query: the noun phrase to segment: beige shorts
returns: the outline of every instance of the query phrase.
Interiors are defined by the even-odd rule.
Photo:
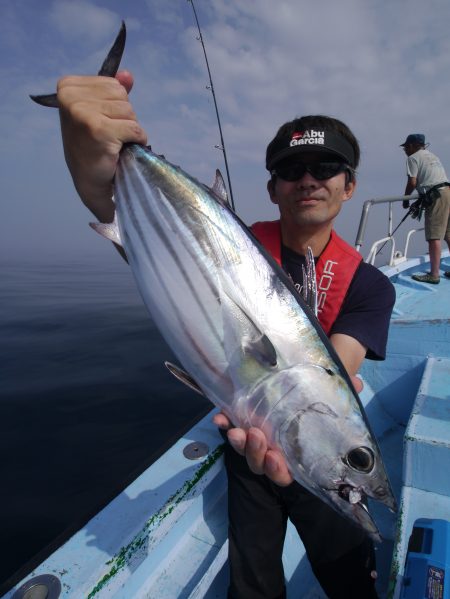
[[[434,240],[440,240],[444,239],[450,242],[450,187],[444,187],[439,190],[440,194],[438,198],[430,206],[425,209],[425,236],[427,241]]]

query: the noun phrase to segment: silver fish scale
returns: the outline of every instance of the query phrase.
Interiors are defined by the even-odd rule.
[[[235,241],[234,236],[236,227],[232,221],[226,217],[226,209],[220,203],[210,200],[207,188],[195,180],[185,178],[185,174],[180,168],[163,161],[158,157],[141,151],[136,157],[137,162],[144,166],[151,160],[153,169],[144,171],[144,178],[148,185],[159,190],[163,199],[173,207],[177,215],[193,233],[196,243],[200,246],[197,250],[199,254],[208,255],[213,262],[216,268],[232,263],[241,263],[241,255]],[[174,233],[178,230],[173,216],[166,210],[166,223]]]

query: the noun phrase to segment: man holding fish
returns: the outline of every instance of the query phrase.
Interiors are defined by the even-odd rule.
[[[280,221],[254,224],[253,233],[299,287],[303,286],[305,255],[310,247],[316,263],[318,286],[318,319],[357,389],[361,390],[361,382],[355,377],[364,358],[384,359],[389,320],[395,298],[392,285],[378,270],[362,262],[359,255],[333,232],[333,223],[344,202],[352,197],[355,187],[355,173],[359,160],[358,142],[345,124],[329,117],[310,115],[283,125],[267,148],[266,166],[271,176],[267,187],[271,201],[280,208]],[[222,413],[215,416],[216,425],[229,431],[226,455],[226,462],[229,479],[230,573],[229,599],[280,599],[286,596],[281,558],[287,519],[292,519],[304,543],[314,572],[329,598],[375,598],[375,565],[372,541],[363,531],[293,480],[286,461],[278,450],[269,449],[265,434],[258,428],[233,428],[228,417]],[[123,143],[130,142],[146,145],[148,136],[139,124],[128,97],[134,81],[130,72],[122,71],[114,77],[65,77],[58,82],[58,100],[66,161],[81,199],[101,223],[110,223],[114,218],[113,181]],[[356,489],[342,486],[339,492],[351,504],[360,503],[361,496]],[[372,459],[368,451],[359,453],[351,467],[364,469],[364,461]]]

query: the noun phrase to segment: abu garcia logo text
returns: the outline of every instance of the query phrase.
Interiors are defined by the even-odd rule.
[[[290,146],[305,145],[323,145],[324,141],[325,131],[318,131],[311,129],[310,131],[300,132],[295,132],[292,136]]]

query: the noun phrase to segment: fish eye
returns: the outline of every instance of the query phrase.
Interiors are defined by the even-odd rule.
[[[375,461],[373,451],[366,447],[359,447],[350,451],[345,458],[345,462],[352,468],[358,471],[363,472],[370,472],[374,466]]]

